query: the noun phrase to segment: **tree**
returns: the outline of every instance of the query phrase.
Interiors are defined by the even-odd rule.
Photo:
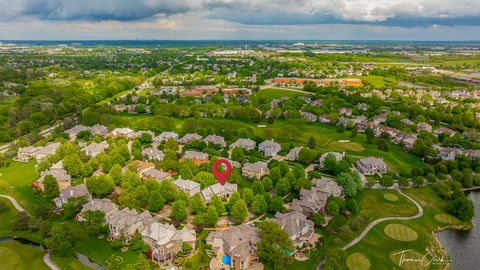
[[[87,211],[82,213],[82,217],[84,220],[82,224],[87,230],[91,235],[96,236],[104,232],[105,228],[103,224],[104,223],[105,213],[101,211]]]
[[[412,182],[416,187],[420,186],[424,184],[424,178],[421,176],[416,176],[412,178]]]
[[[74,197],[68,198],[68,201],[62,205],[62,211],[64,216],[68,219],[72,219],[79,213],[82,208],[82,207],[87,201],[86,197],[82,196],[83,197]]]
[[[392,177],[389,175],[383,175],[380,179],[379,181],[382,186],[386,187],[390,187],[392,186],[394,182]]]
[[[283,202],[283,198],[279,196],[276,195],[271,198],[269,207],[271,211],[276,213],[277,212],[282,212],[284,209]]]
[[[346,200],[345,206],[347,210],[354,214],[358,213],[359,209],[357,202],[354,198],[349,198],[351,199]]]
[[[404,177],[402,177],[398,180],[398,184],[403,187],[407,187],[409,186],[409,182],[408,178]]]
[[[243,222],[248,215],[248,211],[247,207],[245,203],[242,199],[238,199],[233,205],[230,214],[231,218],[234,223],[239,224]]]
[[[273,182],[275,184],[279,181],[282,176],[281,173],[280,168],[276,167],[274,168],[272,168],[270,172],[269,177]]]
[[[80,233],[76,227],[79,224],[61,223],[57,223],[50,229],[49,237],[45,239],[45,243],[48,248],[52,249],[53,252],[57,253],[63,257],[69,257],[74,255],[74,247],[76,242],[81,239]]]
[[[338,184],[342,186],[344,192],[347,197],[354,197],[357,193],[358,189],[357,188],[357,184],[354,179],[350,173],[341,173],[337,178],[337,180]]]
[[[265,190],[268,191],[269,191],[273,188],[273,184],[272,180],[268,177],[263,177],[261,181]]]
[[[63,162],[63,166],[66,171],[73,177],[76,177],[82,175],[83,171],[83,164],[79,156],[75,153],[76,154],[70,154],[64,157]]]
[[[324,217],[324,216],[319,213],[314,213],[312,216],[312,220],[315,224],[317,226],[321,226],[325,224],[326,222],[325,218]]]
[[[103,175],[93,176],[87,179],[86,184],[87,187],[90,193],[97,197],[103,197],[109,194],[113,191],[114,187],[114,183],[113,181],[108,175],[102,174]]]
[[[143,132],[138,139],[139,142],[143,145],[147,144],[151,144],[152,142],[152,138],[151,134],[150,134]]]
[[[338,203],[332,198],[334,197],[329,197],[327,201],[326,207],[327,211],[331,216],[335,216],[339,214],[340,213],[340,209]]]
[[[254,193],[252,189],[250,188],[244,188],[242,191],[242,198],[248,206],[250,206],[254,199]],[[257,180],[256,182],[258,182]]]
[[[307,147],[311,149],[315,149],[316,147],[316,141],[314,137],[312,136],[310,136],[307,146]]]
[[[164,199],[168,202],[174,201],[176,198],[178,191],[174,184],[170,181],[162,181],[159,188]]]
[[[179,148],[178,144],[177,143],[174,138],[169,138],[165,143],[164,148],[165,150],[169,150],[174,152],[178,152]]]
[[[239,161],[237,162],[243,163],[245,160],[245,156],[242,148],[238,147],[236,147],[232,149],[231,159],[234,161]]]
[[[282,176],[285,176],[290,170],[288,163],[284,160],[278,162],[278,167],[280,170]]]
[[[339,248],[335,249],[334,249],[328,253],[327,252],[325,264],[322,268],[322,269],[329,270],[346,269],[345,262],[347,257],[345,251]]]
[[[465,221],[469,221],[473,218],[474,214],[474,206],[472,201],[463,196],[459,196],[448,203],[447,210],[454,215],[460,219]]]
[[[252,187],[253,193],[257,194],[261,194],[265,193],[265,189],[262,181],[255,180],[253,183]],[[253,197],[252,198],[253,200]]]
[[[200,193],[197,193],[189,199],[189,204],[193,214],[197,214],[202,212],[205,211],[205,203],[201,196],[200,197]]]
[[[43,192],[46,198],[51,199],[53,199],[59,196],[60,193],[59,188],[57,181],[54,176],[53,176],[49,174],[44,177],[44,181],[43,182],[44,188]]]
[[[121,184],[122,174],[122,168],[120,165],[116,164],[114,165],[113,165],[109,173],[108,174],[112,180],[113,180],[116,185],[120,185]]]
[[[290,184],[286,178],[281,178],[275,186],[276,193],[280,196],[283,196],[290,192]]]
[[[178,200],[174,202],[172,206],[172,211],[170,217],[174,220],[179,221],[183,221],[187,218],[187,214],[186,209],[187,206],[184,200]]]
[[[27,230],[29,225],[30,217],[26,212],[23,211],[18,213],[13,225],[16,231],[17,230],[21,231],[22,230]]]
[[[222,215],[226,210],[225,209],[224,203],[222,199],[222,198],[215,194],[211,197],[210,203],[209,201],[209,206],[214,206],[217,211],[218,215]]]
[[[368,127],[365,131],[366,136],[368,144],[369,143],[373,143],[375,138],[374,130],[372,128]]]
[[[209,226],[215,226],[217,223],[219,218],[217,210],[215,207],[215,206],[212,205],[208,207],[206,213],[206,217],[205,224]]]
[[[257,215],[265,212],[268,210],[268,206],[263,195],[259,194],[257,194],[254,198],[253,202],[252,203],[252,209]]]
[[[161,190],[159,188],[152,191],[148,200],[148,210],[152,212],[156,212],[162,209],[166,201],[162,194]]]
[[[197,174],[195,178],[196,179],[198,183],[200,183],[202,188],[204,188],[212,185],[216,183],[215,176],[211,173],[202,171]]]
[[[316,157],[316,155],[314,151],[307,148],[302,148],[299,153],[298,160],[300,162],[304,164],[309,164],[313,162]]]
[[[193,173],[190,167],[190,166],[182,164],[180,167],[180,169],[179,173],[183,179],[192,179],[193,177]]]
[[[305,171],[302,165],[298,164],[295,164],[292,171],[294,176],[297,178],[304,178],[305,176]]]
[[[261,260],[263,262],[267,265],[274,267],[274,268],[279,267],[280,268],[285,266],[290,263],[292,259],[288,252],[294,249],[292,242],[288,235],[280,226],[275,223],[271,221],[265,221],[258,224],[260,236],[262,240],[257,244],[257,254]]]
[[[3,213],[7,212],[8,210],[9,212],[9,209],[7,205],[3,202],[0,202],[0,215]]]

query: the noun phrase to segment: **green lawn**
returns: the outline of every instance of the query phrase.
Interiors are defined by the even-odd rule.
[[[199,236],[198,240],[197,241],[197,253],[193,256],[190,258],[186,259],[183,265],[183,269],[187,269],[185,270],[192,269],[192,270],[199,269],[206,269],[209,267],[210,259],[206,253],[205,248],[205,240],[208,235],[209,231],[202,231]]]
[[[276,99],[283,97],[286,97],[293,98],[297,96],[307,96],[310,94],[308,93],[303,93],[294,91],[290,91],[287,89],[282,89],[269,88],[261,90],[255,94],[257,97],[261,97],[265,98],[269,100]],[[297,89],[293,89],[291,90],[295,90]]]
[[[384,190],[364,189],[356,197],[359,207],[359,213],[346,219],[341,215],[330,222],[328,227],[335,232],[332,234],[328,234],[322,229],[317,230],[322,236],[323,247],[310,253],[310,260],[303,262],[296,261],[283,269],[291,269],[315,269],[318,264],[322,259],[324,255],[334,248],[341,248],[355,237],[360,234],[369,223],[374,220],[382,217],[401,216],[411,216],[418,212],[415,205],[394,190]],[[393,194],[399,197],[398,201],[393,202],[386,200],[384,194]],[[377,269],[373,267],[369,269]]]
[[[41,249],[28,246],[15,242],[5,242],[0,244],[0,269],[5,270],[49,270],[48,266],[44,263],[42,259],[45,251]]]
[[[427,249],[433,254],[439,255],[444,253],[440,246],[432,236],[433,231],[455,225],[467,227],[472,225],[467,222],[463,222],[457,219],[451,218],[448,219],[449,224],[443,223],[435,219],[435,215],[445,215],[446,201],[437,196],[431,187],[421,187],[423,188],[407,189],[405,192],[419,202],[424,208],[424,216],[418,219],[401,221],[400,220],[384,222],[374,227],[364,239],[347,251],[348,254],[361,253],[370,261],[371,269],[391,269],[399,267],[400,252],[404,250],[411,250],[403,255],[409,258],[422,257],[427,253]],[[443,269],[444,265],[423,265],[411,262],[405,263],[400,268],[409,269]],[[398,230],[397,237],[387,237],[386,232],[391,233]],[[417,237],[412,236],[412,231],[417,232]],[[397,224],[405,225],[403,227],[397,225]],[[379,207],[376,204],[375,208]]]
[[[22,231],[17,231],[13,229],[13,223],[16,217],[18,212],[12,205],[10,201],[4,198],[0,198],[0,202],[4,203],[8,206],[8,211],[4,213],[0,214],[0,237],[14,237],[14,236],[31,240],[32,241],[40,243],[43,243],[43,239],[40,233],[36,232]]]
[[[6,168],[0,168],[0,194],[5,194],[14,197],[19,203],[23,207],[30,212],[34,212],[41,204],[51,203],[46,200],[36,195],[31,187],[32,182],[38,179],[38,174],[35,169],[35,162],[26,162],[28,163],[12,161],[12,163]]]
[[[59,255],[52,254],[51,257],[52,261],[63,270],[91,270],[93,269],[84,265],[79,261],[75,258],[72,257],[66,258],[58,256]]]

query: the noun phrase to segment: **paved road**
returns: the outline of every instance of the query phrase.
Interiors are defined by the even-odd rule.
[[[16,199],[8,195],[4,195],[0,194],[0,198],[1,197],[8,199],[16,209],[20,212],[24,212],[28,213],[16,200]]]
[[[414,215],[409,217],[386,217],[375,220],[369,224],[367,226],[361,234],[355,238],[350,242],[343,247],[341,249],[346,250],[353,246],[362,240],[368,233],[373,227],[380,223],[385,221],[396,220],[410,220],[418,218],[423,216],[424,212],[424,210],[422,206],[412,198],[406,194],[402,192],[400,188],[395,188],[395,189],[413,203],[415,204],[418,209],[418,213]],[[325,257],[317,266],[317,270],[321,269],[325,261]]]
[[[50,259],[51,250],[49,250],[44,254],[43,259],[43,260],[51,270],[62,270]]]

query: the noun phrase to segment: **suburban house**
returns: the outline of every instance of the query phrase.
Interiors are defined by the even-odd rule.
[[[55,154],[57,150],[61,145],[61,143],[59,142],[55,142],[51,143],[46,145],[46,146],[38,148],[38,151],[34,152],[33,155],[37,161],[37,162],[42,160],[47,157]]]
[[[339,162],[344,158],[345,154],[345,153],[332,152],[328,152],[323,154],[322,154],[319,159],[319,162],[320,168],[323,168],[325,164],[324,163],[324,162],[327,157],[327,156],[332,155],[334,156],[336,161]]]
[[[208,136],[203,139],[203,140],[207,145],[209,144],[213,144],[220,145],[223,149],[226,145],[226,141],[225,143],[224,137],[215,135],[208,135]]]
[[[343,107],[343,108],[338,109],[338,113],[343,116],[351,116],[353,111],[352,109]]]
[[[165,224],[155,221],[146,226],[141,232],[142,240],[151,247],[148,253],[152,260],[158,263],[168,260],[173,260],[178,252],[182,250],[182,243],[188,243],[195,250],[196,234],[194,230],[190,230],[185,227],[182,229],[178,230],[171,224]]]
[[[378,115],[377,115],[373,118],[373,122],[376,124],[384,123],[386,122],[388,117],[388,113],[384,112],[385,113],[382,113]]]
[[[60,161],[51,166],[49,169],[40,173],[40,177],[34,184],[34,186],[42,190],[44,189],[44,180],[47,175],[49,175],[53,176],[56,180],[59,187],[60,192],[61,191],[71,186],[71,177],[63,168],[63,163],[64,162]]]
[[[79,221],[84,221],[84,217],[83,219],[82,214],[88,211],[100,211],[107,215],[114,211],[118,211],[118,206],[111,201],[111,200],[107,199],[103,198],[105,199],[93,199],[88,202],[84,204],[80,212],[77,216],[76,219]]]
[[[261,239],[255,227],[243,223],[242,225],[210,232],[206,239],[206,244],[211,245],[216,255],[210,262],[209,269],[216,270],[225,269],[238,269],[236,270],[251,269],[252,264],[258,261],[258,258],[255,252],[257,248],[257,243],[261,241]],[[223,256],[228,256],[230,265],[226,268],[223,262],[225,261]]]
[[[294,161],[298,160],[300,152],[303,148],[304,147],[293,147],[285,157],[284,159],[290,161]]]
[[[64,132],[68,134],[70,139],[73,140],[75,140],[77,136],[80,132],[89,130],[89,127],[81,125],[75,125],[75,126],[71,128],[64,131]]]
[[[330,196],[339,197],[343,196],[343,192],[342,188],[338,185],[336,181],[331,178],[323,177],[320,179],[313,179],[312,181],[313,187],[317,188],[318,190],[327,194]]]
[[[243,166],[242,171],[242,175],[246,177],[251,179],[253,178],[260,179],[264,176],[269,175],[270,171],[268,167],[268,163],[260,161],[253,163],[247,163]]]
[[[314,232],[314,222],[310,220],[303,214],[297,211],[287,213],[283,213],[277,212],[274,219],[272,221],[278,224],[289,236],[293,243],[295,247],[300,248],[306,245],[310,244],[314,244],[319,240],[319,235]]]
[[[165,155],[164,155],[163,151],[162,151],[155,147],[149,147],[142,150],[142,156],[144,160],[146,160],[156,162],[162,161]]]
[[[212,196],[216,195],[222,198],[229,199],[232,194],[237,191],[237,184],[233,184],[226,182],[224,185],[217,183],[208,187],[207,187],[201,191],[201,194],[205,202],[209,202],[210,201]]]
[[[372,157],[369,157],[358,160],[356,163],[357,168],[360,172],[361,173],[365,175],[384,174],[387,172],[388,167],[386,163],[381,159]]]
[[[185,134],[183,137],[178,140],[178,143],[184,145],[188,144],[196,140],[201,140],[202,138],[202,136],[198,134],[194,133],[188,133],[190,134]]]
[[[444,133],[450,136],[454,135],[455,131],[449,128],[442,127],[435,129],[433,132],[433,134],[437,136],[443,133]]]
[[[126,139],[132,139],[134,138],[131,138],[135,136],[135,132],[132,129],[128,128],[116,128],[110,132],[107,136],[111,138],[115,138],[122,137]]]
[[[28,147],[23,147],[19,148],[17,152],[17,156],[16,160],[19,161],[23,162],[27,162],[32,158],[34,157],[34,153],[40,149],[38,147],[30,146],[26,146]]]
[[[201,185],[198,183],[191,180],[178,179],[173,182],[173,183],[178,189],[183,191],[187,193],[190,196],[192,196],[196,194],[197,193],[201,192]]]
[[[71,186],[66,188],[61,191],[59,197],[55,198],[54,202],[57,208],[61,208],[64,203],[67,203],[69,198],[72,198],[85,197],[87,201],[91,200],[93,198],[92,197],[84,183],[81,184],[76,186]]]
[[[137,231],[140,232],[154,221],[149,211],[145,211],[139,214],[138,215],[137,211],[134,209],[125,208],[121,210],[115,210],[106,215],[106,222],[109,228],[109,239],[113,239],[118,240],[122,239],[127,244],[132,237]]]
[[[326,211],[325,209],[327,201],[329,194],[322,192],[318,189],[313,186],[311,190],[305,189],[300,190],[300,199],[293,199],[291,208],[292,210],[300,212],[309,217],[311,217],[312,214],[320,212],[325,215]]]
[[[90,144],[84,147],[84,150],[87,156],[91,157],[95,157],[96,156],[102,152],[106,151],[109,147],[109,145],[107,141],[103,141],[99,143],[93,142]]]
[[[185,151],[185,152],[181,160],[181,161],[188,160],[192,161],[194,164],[198,166],[202,164],[210,162],[209,161],[209,155],[206,153],[201,152],[197,151]]]
[[[281,145],[277,143],[272,140],[266,140],[261,143],[260,143],[258,147],[261,152],[266,156],[274,156],[278,154],[281,150]]]
[[[414,122],[407,118],[404,118],[400,120],[400,123],[407,126],[414,126],[415,124]]]
[[[90,127],[90,129],[89,130],[91,135],[93,136],[97,135],[102,137],[107,135],[108,133],[108,128],[106,126],[98,124],[93,125],[95,126]]]
[[[140,173],[143,179],[145,179],[145,180],[150,178],[154,179],[158,182],[160,182],[166,179],[168,180],[172,180],[172,178],[170,174],[161,170],[156,169],[153,165],[152,167],[144,169]]]
[[[241,138],[239,139],[230,145],[231,150],[232,149],[238,147],[242,148],[249,151],[252,150],[254,150],[256,146],[256,142],[250,139],[247,139]]]
[[[432,130],[432,126],[427,123],[423,122],[419,122],[421,123],[418,123],[417,128],[417,132],[424,131],[430,132],[431,134]]]
[[[179,136],[177,133],[173,132],[163,132],[158,136],[153,138],[153,142],[158,143],[162,143],[160,142],[166,141],[171,138],[172,138],[176,141],[178,140]]]
[[[316,122],[318,119],[317,115],[314,114],[309,112],[302,112],[301,115],[301,117],[307,121],[312,122]]]

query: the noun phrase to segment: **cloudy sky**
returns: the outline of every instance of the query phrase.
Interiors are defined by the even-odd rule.
[[[0,0],[0,40],[31,39],[38,40],[59,39],[83,40],[81,39],[311,39],[360,40],[364,39],[407,40],[480,40],[480,0]]]

